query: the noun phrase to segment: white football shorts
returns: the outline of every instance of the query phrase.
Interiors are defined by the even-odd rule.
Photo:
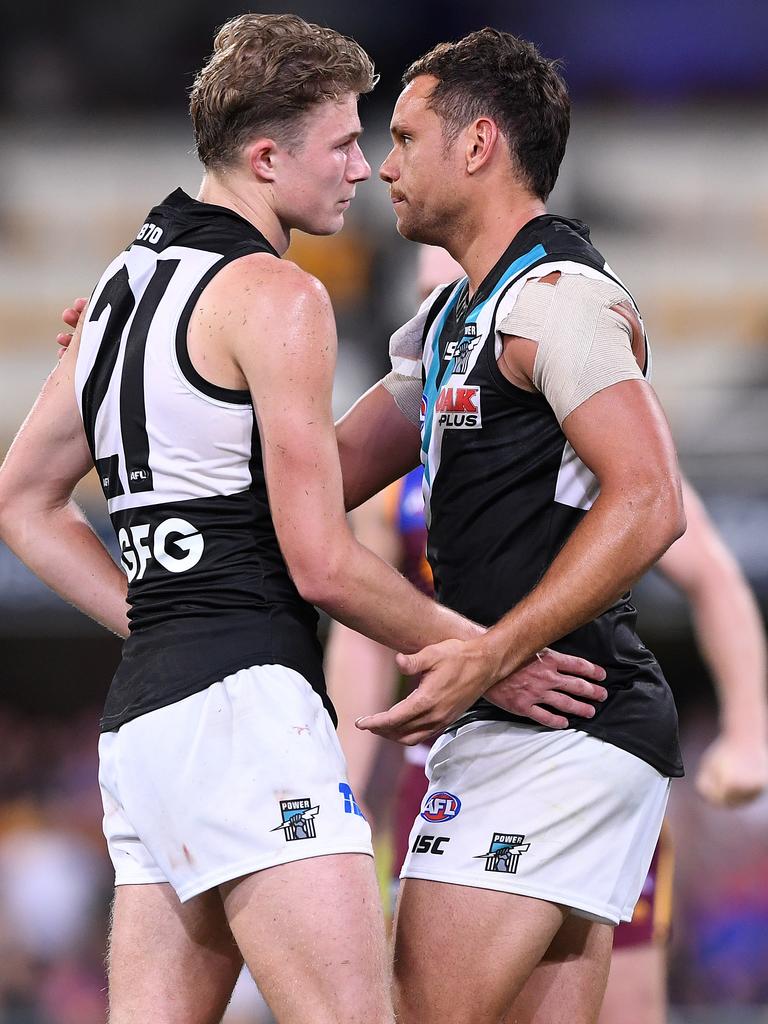
[[[99,738],[100,784],[104,809],[104,830],[118,885],[170,882],[182,902],[223,882],[279,864],[331,854],[360,853],[372,856],[371,832],[348,785],[345,762],[333,725],[319,697],[299,673],[278,664],[246,668],[174,704],[142,715]]]
[[[425,768],[430,786],[412,830],[401,878],[418,878],[519,894],[557,903],[584,917],[613,924],[630,920],[645,880],[662,824],[669,791],[669,780],[641,759],[613,745],[576,730],[554,731],[535,725],[499,722],[474,722],[445,733],[434,743]]]

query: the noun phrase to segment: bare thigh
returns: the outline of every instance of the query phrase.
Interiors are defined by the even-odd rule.
[[[661,943],[619,949],[614,952],[611,963],[606,994],[598,1024],[665,1024],[667,1018],[666,1007],[666,950]]]
[[[233,939],[224,914],[221,898],[216,891],[207,892],[182,904],[169,884],[119,885],[115,892],[109,956],[109,1022],[115,1024],[217,1024],[224,1012],[242,963],[242,959]]]
[[[565,910],[554,903],[513,894],[422,879],[405,878],[402,885],[395,926],[395,998],[400,1024],[498,1024],[567,917]]]
[[[221,886],[227,918],[246,963],[279,1024],[393,1024],[388,961],[383,916],[372,858],[361,854],[340,854],[311,858],[266,869]]]
[[[595,1024],[598,1018],[607,980],[613,937],[613,927],[607,924],[593,922],[571,914],[560,929],[514,1003],[512,1010],[503,1019],[503,1024]]]

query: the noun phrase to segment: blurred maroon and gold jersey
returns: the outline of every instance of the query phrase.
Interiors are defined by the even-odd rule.
[[[662,829],[643,889],[635,908],[631,922],[623,922],[614,929],[614,950],[656,943],[666,943],[669,937],[671,922],[674,858],[671,839],[666,822]]]
[[[415,586],[425,594],[432,596],[434,591],[432,572],[426,557],[427,533],[424,515],[424,501],[422,492],[423,468],[419,466],[389,488],[387,493],[388,505],[388,514],[396,530],[402,546],[402,559],[399,567],[405,577]]]

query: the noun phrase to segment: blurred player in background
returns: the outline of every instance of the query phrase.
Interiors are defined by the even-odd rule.
[[[768,784],[768,705],[766,701],[766,643],[759,612],[743,571],[721,540],[691,484],[683,482],[688,530],[662,557],[656,567],[683,592],[691,607],[699,646],[716,686],[720,708],[720,733],[702,759],[695,779],[699,793],[715,806],[738,806],[756,798]],[[668,832],[665,827],[632,921],[615,928],[611,970],[599,1024],[663,1024],[666,1018],[665,960],[671,908],[672,854]],[[326,672],[330,693],[339,712],[339,734],[347,759],[350,783],[361,801],[369,789],[382,741],[353,727],[354,720],[391,704],[399,679],[392,652],[336,622],[332,624],[326,651]],[[399,568],[413,584],[430,594],[433,576],[426,558],[427,537],[422,492],[421,466],[353,512],[353,523],[359,541]],[[420,812],[427,785],[425,766],[430,745],[406,746],[391,808],[393,888],[395,894],[412,826]],[[441,248],[425,246],[420,249],[418,285],[422,300],[439,286],[462,277],[462,268]]]

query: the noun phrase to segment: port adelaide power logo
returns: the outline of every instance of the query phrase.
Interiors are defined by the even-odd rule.
[[[520,856],[529,850],[530,843],[524,843],[525,835],[511,834],[494,833],[488,851],[476,856],[475,859],[485,859],[485,870],[492,872],[513,873],[517,872]]]
[[[308,798],[297,799],[280,801],[280,808],[283,821],[270,831],[283,830],[286,841],[292,841],[316,838],[315,819],[319,812],[319,805],[313,806]]]
[[[443,359],[453,359],[453,372],[457,374],[466,374],[471,353],[480,339],[478,336],[476,323],[465,324],[463,336],[457,340],[449,343],[446,347]]]

